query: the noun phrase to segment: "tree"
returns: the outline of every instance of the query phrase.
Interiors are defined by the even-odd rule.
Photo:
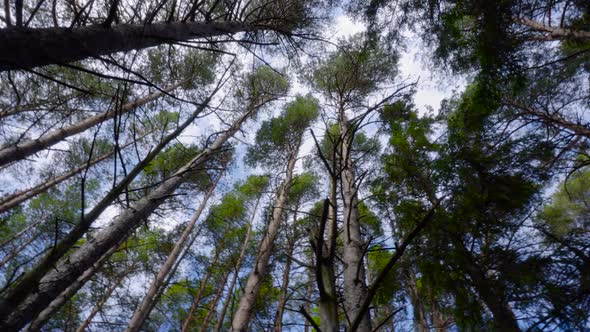
[[[282,183],[277,189],[276,198],[272,208],[272,215],[264,235],[257,250],[257,255],[254,266],[248,277],[244,292],[241,298],[232,323],[232,331],[245,331],[249,322],[263,279],[266,275],[269,261],[280,224],[284,214],[283,210],[286,205],[292,184],[294,168],[296,163],[304,132],[317,116],[318,108],[317,101],[310,97],[297,96],[295,100],[287,105],[281,115],[263,123],[256,136],[257,148],[249,151],[248,162],[255,164],[259,163],[271,168],[279,163],[286,163],[285,177]]]

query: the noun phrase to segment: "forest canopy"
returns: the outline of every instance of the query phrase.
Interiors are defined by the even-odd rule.
[[[131,0],[4,0],[0,6],[0,331],[315,331],[328,332],[419,331],[590,331],[590,2],[580,0],[427,0],[250,0]]]

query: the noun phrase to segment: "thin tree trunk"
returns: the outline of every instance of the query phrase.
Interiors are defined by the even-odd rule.
[[[94,317],[101,311],[104,305],[108,300],[110,296],[114,291],[121,283],[124,279],[135,267],[131,266],[119,276],[107,290],[102,297],[97,303],[92,310],[88,316],[77,329],[76,332],[84,332],[87,328],[91,322]]]
[[[39,282],[57,263],[60,258],[67,253],[88,230],[92,224],[102,213],[134,179],[160,152],[165,147],[182,132],[185,128],[189,126],[204,109],[220,86],[218,86],[213,92],[193,114],[190,118],[170,134],[165,137],[144,159],[135,166],[119,184],[115,187],[89,212],[84,215],[84,216],[64,238],[52,248],[50,252],[42,258],[40,262],[31,270],[25,274],[18,283],[8,291],[4,298],[0,300],[0,317],[4,317],[10,313],[30,294],[39,287]]]
[[[217,292],[214,299],[204,320],[199,330],[201,332],[206,332],[208,328],[209,324],[211,320],[215,315],[217,311],[216,310],[217,306],[225,288],[230,272],[229,268],[223,276],[222,281],[219,283]]]
[[[110,256],[113,253],[118,249],[118,245],[112,247],[106,254],[99,259],[66,288],[63,292],[54,298],[33,320],[30,325],[26,328],[24,332],[30,332],[39,331],[50,318],[56,312],[86,283]]]
[[[221,330],[227,309],[233,297],[233,290],[238,279],[239,275],[240,268],[243,260],[246,254],[250,240],[252,230],[252,226],[257,212],[261,196],[259,196],[256,201],[253,212],[247,227],[246,235],[244,239],[240,253],[235,265],[234,272],[230,285],[228,289],[227,296],[222,307],[218,320],[216,328],[217,332],[221,331]]]
[[[47,133],[36,139],[31,140],[11,146],[5,147],[0,150],[0,166],[26,158],[61,141],[66,138],[82,132],[105,121],[129,112],[137,108],[163,96],[167,93],[174,90],[185,82],[181,82],[169,86],[160,91],[148,95],[125,104],[118,108],[112,109],[104,113],[93,116],[80,121],[78,123]]]
[[[35,240],[38,238],[41,233],[37,233],[37,234],[33,236],[28,240],[24,243],[20,245],[17,249],[12,250],[5,258],[0,261],[0,268],[2,268],[7,262],[11,260],[15,257],[24,249],[28,246]]]
[[[275,332],[282,332],[282,322],[283,316],[285,309],[286,304],[288,300],[288,289],[290,278],[292,260],[291,257],[293,253],[294,249],[294,239],[291,239],[292,242],[288,245],[286,256],[286,260],[282,278],[282,282],[280,292],[276,315],[275,316],[275,323],[274,328]],[[296,222],[296,213],[294,218]]]
[[[181,236],[177,241],[173,249],[168,256],[151,285],[147,293],[144,297],[141,303],[136,309],[128,324],[126,332],[139,331],[145,320],[149,315],[158,300],[159,291],[164,285],[166,279],[173,267],[186,243],[196,224],[206,206],[208,201],[212,195],[222,175],[221,173],[210,186],[207,192],[203,198],[197,210],[185,228]]]
[[[248,277],[244,292],[240,299],[237,310],[232,322],[232,331],[245,332],[250,320],[255,302],[258,296],[262,280],[266,274],[269,261],[282,218],[283,212],[283,208],[286,204],[293,176],[293,172],[301,142],[300,137],[295,149],[292,151],[287,164],[286,176],[284,181],[279,189],[278,194],[273,206],[271,219],[266,232],[259,247],[258,252],[254,266]]]
[[[590,32],[586,31],[571,29],[564,28],[560,27],[554,27],[548,26],[540,22],[525,18],[514,18],[514,21],[527,27],[534,31],[538,32],[545,33],[542,40],[549,41],[561,40],[568,39],[576,39],[580,41],[586,41],[590,40]]]
[[[415,331],[420,332],[428,332],[430,331],[426,316],[424,305],[422,300],[422,296],[418,290],[416,278],[414,272],[409,269],[405,269],[404,274],[405,279],[408,289],[413,309],[414,322],[415,326]]]
[[[118,52],[124,52],[156,46],[162,44],[174,43],[201,38],[206,38],[241,32],[255,32],[269,27],[234,21],[220,22],[189,22],[181,22],[142,24],[118,24],[108,27],[98,24],[75,28],[56,27],[52,28],[36,28],[0,29],[0,45],[3,45],[3,52],[0,52],[0,71],[20,69],[27,69],[52,64],[64,64],[89,58],[93,58]]]
[[[196,311],[197,307],[204,296],[205,289],[210,278],[212,273],[211,267],[217,264],[221,248],[215,249],[215,254],[211,263],[210,268],[208,268],[206,273],[203,279],[201,280],[199,290],[196,297],[193,300],[191,307],[188,312],[187,317],[182,325],[182,332],[188,331],[191,322],[193,318],[194,312]]]
[[[160,184],[153,192],[136,202],[133,206],[122,213],[107,227],[69,256],[57,263],[55,267],[42,278],[38,284],[38,288],[26,298],[13,298],[9,301],[3,300],[0,309],[0,330],[16,330],[22,328],[35,314],[39,312],[55,297],[115,244],[121,239],[126,239],[130,234],[137,227],[184,182],[189,175],[196,170],[212,157],[239,129],[244,121],[254,114],[257,107],[251,106],[234,123],[233,125],[216,138],[214,142],[171,176]]]
[[[328,210],[327,227],[328,228],[326,245],[321,245],[319,249],[321,250],[319,257],[315,258],[319,268],[318,283],[321,278],[321,285],[317,285],[321,288],[318,306],[320,315],[320,326],[323,332],[339,332],[338,303],[338,295],[336,291],[335,260],[336,250],[337,224],[337,203],[336,199],[337,193],[337,181],[335,176],[332,176],[330,184],[330,197]],[[323,233],[318,236],[324,237]]]
[[[114,148],[113,150],[78,167],[57,177],[31,188],[24,190],[1,199],[0,202],[0,213],[4,212],[39,194],[80,173],[90,167],[98,163],[111,157],[116,151]],[[142,139],[145,135],[135,140],[127,143],[120,147],[123,149],[133,144]]]
[[[514,313],[506,301],[503,288],[488,279],[477,263],[472,254],[465,247],[461,240],[454,236],[451,238],[456,250],[463,262],[463,267],[465,271],[469,276],[477,293],[494,316],[494,321],[497,328],[502,331],[513,332],[517,332],[521,331],[519,327]]]
[[[358,201],[357,186],[355,182],[355,174],[351,154],[351,147],[354,135],[348,123],[342,107],[339,112],[339,123],[341,139],[341,155],[343,168],[341,178],[343,201],[343,223],[344,233],[343,247],[343,255],[344,269],[343,273],[344,285],[344,305],[348,318],[356,317],[359,313],[367,291],[364,262],[364,242],[361,235],[361,231],[358,208]],[[370,312],[367,309],[358,327],[358,331],[363,332],[372,332]]]

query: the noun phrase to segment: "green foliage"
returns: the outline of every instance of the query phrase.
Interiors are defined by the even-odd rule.
[[[368,43],[365,34],[357,34],[346,40],[341,41],[339,45],[339,51],[330,55],[327,59],[319,64],[311,76],[313,85],[319,90],[333,99],[343,103],[343,105],[350,105],[361,102],[363,98],[373,92],[381,85],[394,78],[397,73],[397,63],[398,55],[391,49],[387,49],[388,45],[379,43]]]
[[[289,82],[285,75],[278,73],[268,66],[260,66],[255,70],[244,78],[241,84],[242,90],[238,90],[238,97],[241,97],[247,100],[252,104],[263,104],[268,101],[282,96],[289,90]]]
[[[286,104],[284,110],[279,116],[263,122],[256,135],[256,145],[248,150],[246,158],[246,162],[251,165],[255,165],[260,164],[272,167],[280,166],[285,164],[286,160],[290,155],[301,143],[303,132],[308,128],[318,115],[318,101],[310,96],[305,97],[301,96],[297,96],[295,101]]]

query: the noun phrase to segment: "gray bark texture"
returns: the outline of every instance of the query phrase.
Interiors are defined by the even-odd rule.
[[[70,29],[62,27],[46,28],[10,28],[0,29],[0,44],[2,48],[0,55],[0,72],[8,70],[27,69],[52,64],[64,64],[89,58],[97,57],[114,53],[142,49],[163,44],[244,32],[252,32],[262,29],[258,26],[236,21],[225,22],[181,22],[142,24],[117,24],[109,27],[99,24]]]
[[[283,209],[287,201],[293,176],[293,172],[301,142],[300,138],[296,148],[291,152],[287,166],[285,179],[279,189],[277,197],[273,205],[272,216],[266,232],[258,249],[258,253],[256,259],[253,269],[249,275],[245,286],[244,293],[240,299],[234,318],[233,318],[231,331],[246,332],[250,320],[255,302],[258,296],[262,280],[267,272],[267,268],[274,244],[282,219],[283,213]]]

